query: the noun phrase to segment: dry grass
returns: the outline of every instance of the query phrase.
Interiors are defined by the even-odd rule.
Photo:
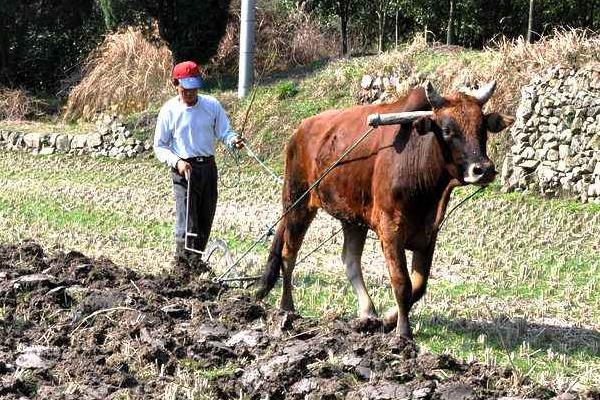
[[[109,110],[121,114],[127,114],[145,109],[150,103],[163,101],[172,91],[170,80],[170,74],[172,67],[172,54],[164,44],[157,45],[150,42],[140,31],[131,29],[107,36],[102,44],[88,59],[84,67],[84,78],[70,93],[66,107],[65,118],[70,119],[91,119],[97,112]]]
[[[496,43],[497,49],[487,51],[497,51],[499,56],[493,65],[492,78],[497,75],[501,88],[495,95],[495,102],[491,106],[505,104],[515,111],[519,100],[521,87],[527,84],[534,75],[542,72],[552,66],[558,66],[575,69],[591,62],[600,61],[600,35],[593,35],[588,31],[577,29],[563,30],[565,29],[556,30],[552,36],[543,38],[532,45],[522,38],[510,41],[503,39]]]
[[[394,91],[396,96],[402,96],[414,85],[428,79],[432,80],[440,92],[447,93],[466,86],[473,87],[495,79],[498,84],[496,92],[488,104],[488,108],[504,112],[515,113],[519,100],[521,88],[529,83],[532,77],[543,72],[551,66],[570,68],[577,68],[592,62],[600,62],[600,35],[582,29],[560,29],[554,31],[552,35],[544,37],[532,44],[521,38],[511,40],[502,38],[483,51],[475,51],[453,46],[426,43],[422,36],[417,36],[403,48],[377,57],[369,62],[369,73],[378,71],[393,72],[404,80]]]
[[[25,89],[10,89],[0,87],[0,120],[6,120],[17,121],[42,115],[43,114],[44,102],[31,96]]]
[[[161,103],[174,92],[169,80],[173,61],[171,53],[163,42],[154,43],[147,40],[141,32],[130,28],[122,32],[108,35],[96,51],[91,54],[84,66],[83,80],[70,92],[64,115],[67,120],[91,120],[96,113],[107,111],[125,115],[146,109],[152,104]],[[259,8],[257,15],[257,26],[256,41],[259,45],[255,57],[255,69],[261,73],[284,70],[294,66],[303,65],[333,54],[337,44],[321,32],[318,25],[306,13],[298,12],[289,17],[276,10]],[[217,53],[205,71],[224,73],[237,73],[239,50],[239,14],[234,14]],[[232,6],[234,11],[240,9]]]

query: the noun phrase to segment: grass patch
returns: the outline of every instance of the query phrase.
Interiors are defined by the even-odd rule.
[[[431,52],[424,52],[420,54],[420,56],[416,57],[414,69],[424,74],[429,74],[435,72],[438,68],[446,63],[450,57],[450,55]]]
[[[233,363],[229,362],[222,366],[218,367],[209,368],[205,368],[203,362],[191,359],[183,359],[179,361],[179,366],[183,369],[187,371],[195,374],[210,381],[216,380],[222,377],[226,377],[233,376],[237,372],[239,368]]]
[[[279,83],[276,87],[277,97],[280,100],[294,97],[299,91],[296,83],[292,81],[287,81]]]

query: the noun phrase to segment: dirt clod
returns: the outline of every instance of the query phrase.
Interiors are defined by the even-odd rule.
[[[511,380],[509,371],[473,363],[465,364],[449,356],[420,352],[414,342],[386,333],[373,321],[359,324],[337,319],[319,321],[279,312],[252,300],[247,294],[197,277],[193,271],[168,271],[158,276],[143,276],[106,259],[91,259],[78,252],[60,253],[49,257],[36,242],[26,241],[18,244],[0,245],[0,399],[97,399],[116,398],[126,391],[126,398],[147,399],[184,398],[195,387],[206,398],[275,399],[430,399],[467,400],[508,396],[550,398],[557,395],[524,379],[517,387]]]

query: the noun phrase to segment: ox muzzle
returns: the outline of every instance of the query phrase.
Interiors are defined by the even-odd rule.
[[[494,164],[490,159],[483,161],[469,164],[465,171],[463,179],[465,183],[470,184],[479,185],[483,185],[491,183],[495,178],[497,174]]]

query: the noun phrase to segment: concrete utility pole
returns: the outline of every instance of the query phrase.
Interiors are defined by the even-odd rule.
[[[240,47],[239,69],[238,92],[238,98],[242,98],[248,95],[253,82],[254,46],[255,8],[255,0],[242,0],[241,9]]]
[[[527,42],[530,43],[532,42],[533,20],[535,18],[533,17],[534,9],[534,0],[530,0],[529,9],[528,27],[527,34]]]
[[[453,35],[454,15],[454,0],[450,0],[449,16],[447,30],[447,45],[449,45],[453,44]]]

